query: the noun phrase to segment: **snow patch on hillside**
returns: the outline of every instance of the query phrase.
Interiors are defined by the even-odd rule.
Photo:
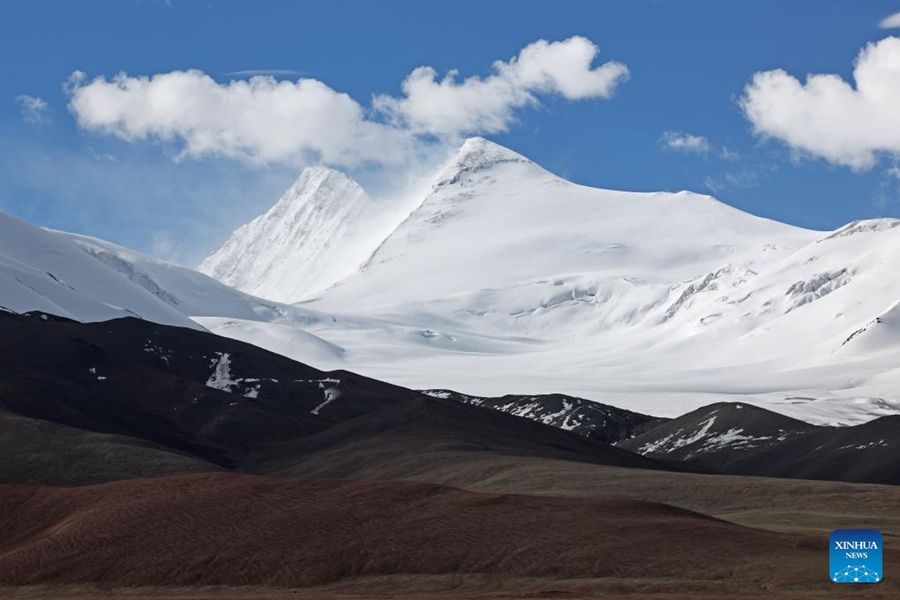
[[[716,416],[712,416],[701,424],[697,430],[693,432],[685,432],[681,429],[654,442],[645,444],[638,449],[638,453],[645,455],[660,453],[669,453],[680,448],[693,444],[705,438],[716,420]]]
[[[230,355],[227,353],[217,353],[217,358],[211,359],[211,365],[213,371],[206,383],[207,387],[224,391],[231,393],[233,387],[237,386],[240,382],[232,379],[230,369],[231,365],[230,360]]]

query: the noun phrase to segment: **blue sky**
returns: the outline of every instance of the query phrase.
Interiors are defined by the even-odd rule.
[[[0,8],[0,50],[4,57],[0,82],[0,209],[42,225],[85,233],[189,264],[196,263],[235,227],[270,206],[314,156],[279,155],[265,139],[250,158],[219,149],[186,154],[184,139],[132,139],[95,124],[106,114],[92,104],[79,114],[72,107],[74,85],[63,86],[75,70],[86,74],[76,86],[88,86],[95,77],[150,76],[196,68],[220,84],[250,76],[243,71],[277,70],[277,80],[314,79],[350,97],[375,124],[401,118],[413,144],[450,143],[461,135],[480,133],[581,184],[627,190],[691,190],[708,193],[749,212],[811,228],[831,229],[858,218],[900,216],[900,183],[895,140],[887,135],[868,150],[860,129],[889,130],[900,115],[848,101],[846,113],[801,130],[795,116],[768,115],[753,123],[740,102],[755,73],[779,68],[802,81],[809,73],[834,74],[853,84],[854,61],[865,46],[900,34],[900,29],[879,28],[879,22],[900,11],[898,1],[781,1],[732,2],[688,0],[577,2],[458,2],[430,6],[420,2],[243,2],[119,0],[106,2],[4,2]],[[435,143],[434,125],[416,125],[405,107],[374,114],[373,96],[403,98],[402,83],[417,66],[432,66],[440,76],[455,68],[461,78],[490,76],[494,60],[508,61],[535,40],[562,41],[581,35],[601,49],[592,66],[616,60],[627,67],[629,79],[614,82],[608,99],[599,87],[589,90],[531,90],[533,100],[507,109],[502,124],[484,132],[461,126]],[[366,181],[399,167],[343,159],[346,145],[329,142],[329,161]],[[781,99],[774,86],[761,91],[759,102]],[[841,149],[860,143],[860,150],[844,155]],[[681,149],[669,147],[666,140],[682,140]],[[132,138],[139,125],[127,123]]]

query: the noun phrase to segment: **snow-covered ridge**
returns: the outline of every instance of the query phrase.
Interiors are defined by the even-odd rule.
[[[217,322],[225,317],[250,322],[265,322],[269,327],[277,323],[294,329],[304,336],[307,346],[314,348],[333,346],[304,330],[325,319],[324,315],[312,310],[280,304],[245,294],[196,271],[149,257],[114,244],[85,236],[40,228],[0,211],[0,310],[21,313],[39,311],[79,321],[99,321],[125,317],[134,317],[163,324],[202,329],[197,320],[207,318]],[[318,358],[315,349],[307,358]]]
[[[840,228],[823,239],[825,240],[854,235],[860,233],[866,233],[886,231],[890,230],[900,225],[900,219],[887,218],[883,219],[859,220],[850,223]]]
[[[42,311],[76,320],[101,320],[127,316],[134,316],[162,323],[191,327],[197,327],[190,319],[167,301],[172,299],[171,293],[161,289],[151,291],[148,284],[133,280],[84,251],[69,235],[43,229],[0,212],[0,308],[13,312]]]

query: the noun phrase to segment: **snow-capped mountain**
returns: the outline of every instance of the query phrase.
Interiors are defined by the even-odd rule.
[[[157,322],[190,327],[197,327],[187,316],[176,308],[173,294],[150,282],[122,276],[87,253],[76,242],[77,237],[40,228],[4,213],[0,213],[0,308],[15,312],[39,310],[74,319],[92,321],[137,315]],[[213,282],[209,282],[217,287],[226,288]]]
[[[152,258],[111,243],[86,236],[44,229],[0,212],[0,310],[15,312],[41,311],[84,322],[98,321],[131,316],[163,324],[203,329],[193,318],[206,318],[225,328],[233,318],[245,323],[260,321],[270,328],[280,324],[290,331],[291,346],[295,351],[300,346],[309,361],[336,360],[343,350],[304,330],[324,317],[314,311],[257,298],[236,290],[194,270]]]
[[[900,340],[890,329],[900,288],[892,275],[900,234],[892,220],[853,223],[835,232],[810,231],[752,216],[705,196],[689,193],[635,193],[594,189],[567,182],[516,153],[477,137],[465,143],[414,209],[389,232],[354,271],[303,305],[323,312],[369,319],[366,326],[339,324],[316,332],[344,349],[348,366],[418,388],[451,387],[476,395],[565,393],[662,415],[727,399],[779,405],[778,410],[820,422],[855,421],[854,415],[888,414],[900,408],[893,382],[900,378],[885,361]],[[228,333],[265,346],[265,326],[233,324]]]
[[[379,241],[379,224],[385,216],[359,185],[340,172],[323,168],[306,168],[298,180],[269,211],[236,230],[223,246],[200,265],[199,270],[231,286],[251,294],[277,301],[297,301],[336,282],[354,272],[369,255]]]
[[[380,245],[359,271],[325,294],[323,302],[350,306],[433,301],[459,294],[513,288],[524,309],[532,308],[524,295],[535,293],[534,285],[558,295],[561,282],[579,280],[588,287],[602,281],[638,280],[649,284],[679,281],[730,263],[739,268],[757,270],[814,239],[816,234],[738,211],[709,197],[686,192],[649,194],[609,191],[576,185],[555,176],[519,154],[481,138],[468,139],[416,209]]]
[[[200,325],[219,334],[249,342],[322,368],[346,368],[417,389],[455,389],[472,396],[566,394],[665,417],[724,400],[756,404],[815,423],[853,423],[900,411],[900,369],[895,362],[900,343],[899,220],[858,221],[831,233],[805,230],[744,213],[707,196],[689,193],[636,193],[595,189],[567,182],[512,151],[479,138],[467,141],[415,204],[368,197],[360,186],[336,171],[310,168],[270,211],[241,228],[201,268],[244,292],[194,272],[97,240],[44,230],[4,216],[8,233],[0,241],[2,273],[11,283],[0,288],[0,305],[15,311],[42,310],[87,321],[133,313],[163,323]]]

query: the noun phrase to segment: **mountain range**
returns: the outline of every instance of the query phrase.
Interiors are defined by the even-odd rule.
[[[898,423],[889,403],[833,403],[853,426],[812,423],[718,393],[670,403],[665,414],[638,406],[634,395],[612,405],[565,393],[478,395],[446,388],[414,390],[344,369],[365,350],[411,372],[453,355],[484,356],[485,381],[499,360],[531,361],[561,351],[565,328],[574,347],[588,343],[589,311],[616,308],[564,300],[521,317],[526,324],[551,316],[544,333],[504,337],[469,326],[467,339],[441,338],[436,326],[415,330],[405,319],[437,319],[450,303],[514,299],[517,286],[476,292],[462,299],[402,300],[403,287],[370,294],[371,309],[338,310],[342,294],[391,262],[419,261],[419,254],[393,253],[389,261],[366,259],[344,280],[327,284],[326,269],[298,279],[325,286],[301,303],[262,299],[190,269],[156,260],[100,240],[43,229],[0,214],[1,237],[0,392],[0,596],[100,598],[115,588],[135,598],[429,597],[434,598],[561,597],[736,597],[757,592],[776,598],[827,598],[833,593],[821,571],[825,532],[836,525],[882,530],[888,564],[900,558],[893,542],[900,530],[898,483]],[[487,311],[481,315],[449,313],[440,318],[447,328],[473,318],[498,326],[505,317]],[[324,182],[345,177],[319,170],[304,177]],[[887,579],[875,592],[893,598],[898,587]],[[326,264],[339,251],[323,244],[317,256]],[[807,395],[791,406],[806,409],[822,403]],[[556,364],[524,362],[549,377]],[[649,268],[657,258],[635,258],[632,268]],[[524,372],[515,387],[531,385],[536,374]],[[582,379],[590,376],[590,357],[582,357]],[[310,364],[287,357],[301,349]],[[592,342],[601,347],[605,335],[601,326]],[[465,354],[455,345],[460,340],[474,345]],[[496,342],[494,354],[477,347]],[[690,308],[690,296],[673,313]],[[717,402],[693,407],[712,395]]]
[[[199,330],[126,317],[87,324],[42,312],[0,313],[0,445],[0,596],[95,598],[123,592],[133,598],[298,597],[432,598],[565,597],[649,598],[681,593],[691,598],[739,597],[760,590],[775,598],[830,598],[830,581],[821,574],[826,531],[838,523],[855,528],[876,525],[885,535],[885,561],[896,562],[900,491],[899,482],[897,417],[884,417],[853,427],[819,427],[745,404],[718,403],[669,420],[562,395],[478,398],[447,390],[419,392],[344,371],[322,371],[249,344]],[[886,578],[875,597],[895,597],[898,584]]]
[[[857,221],[832,232],[811,231],[753,216],[699,194],[617,192],[580,186],[553,175],[521,155],[481,138],[468,140],[435,176],[425,196],[411,200],[375,199],[344,174],[321,168],[307,169],[273,209],[239,229],[196,270],[161,261],[98,239],[40,228],[0,213],[0,306],[14,312],[40,311],[85,322],[132,316],[159,323],[206,330],[254,344],[325,369],[348,369],[416,389],[453,389],[475,397],[562,394],[668,418],[721,401],[756,405],[818,425],[857,424],[900,410],[900,372],[894,359],[900,339],[900,283],[895,276],[900,248],[900,220]]]
[[[263,475],[357,477],[362,464],[383,479],[401,479],[411,444],[422,457],[441,455],[440,464],[451,464],[451,456],[483,458],[493,454],[568,460],[628,468],[900,484],[899,432],[897,414],[852,427],[820,427],[746,404],[718,403],[669,420],[563,395],[479,398],[448,390],[415,391],[344,371],[323,371],[240,341],[193,329],[162,325],[131,317],[93,323],[82,323],[33,311],[22,315],[0,313],[0,361],[4,366],[0,395],[0,437],[12,451],[0,469],[0,483],[80,484],[135,477],[227,470]]]

